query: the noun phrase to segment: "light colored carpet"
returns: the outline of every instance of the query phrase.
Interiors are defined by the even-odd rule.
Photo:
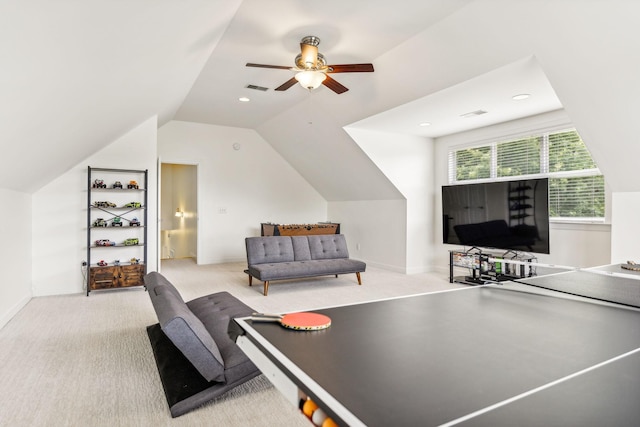
[[[235,426],[310,426],[309,422],[261,375],[215,401],[185,415],[171,419],[145,328],[158,322],[147,294],[142,288],[130,290],[93,292],[88,298],[83,294],[33,298],[0,332],[0,426],[187,426],[212,425]],[[162,273],[177,286],[185,300],[223,290],[228,291],[258,311],[283,312],[362,302],[384,298],[450,289],[462,286],[449,283],[442,275],[423,274],[410,276],[372,268],[363,274],[363,286],[358,286],[354,275],[272,283],[268,297],[263,296],[261,282],[249,288],[243,264],[235,263],[198,266],[191,259],[162,261]]]

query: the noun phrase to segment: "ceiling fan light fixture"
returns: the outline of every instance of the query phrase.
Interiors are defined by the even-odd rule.
[[[297,64],[300,68],[309,69],[316,69],[317,66],[318,48],[317,46],[310,45],[301,43],[301,47],[300,62],[296,61],[296,66]]]
[[[305,88],[309,90],[315,89],[322,84],[337,94],[346,93],[349,89],[327,75],[330,73],[341,73],[374,72],[373,64],[368,63],[354,64],[327,65],[327,60],[322,54],[318,52],[319,38],[314,36],[306,36],[301,41],[300,45],[301,53],[294,58],[295,67],[249,63],[246,64],[247,67],[256,67],[261,68],[290,70],[296,73],[294,76],[281,85],[275,88],[274,91],[279,92],[287,90],[293,86],[298,82]]]
[[[295,79],[305,88],[311,90],[318,88],[327,77],[325,73],[317,71],[300,71],[295,75]]]

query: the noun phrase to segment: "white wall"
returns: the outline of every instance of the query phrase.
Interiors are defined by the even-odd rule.
[[[434,220],[434,175],[433,171],[434,155],[434,145],[432,139],[408,135],[386,133],[347,127],[346,130],[349,134],[376,165],[406,198],[406,210],[405,229],[403,234],[388,235],[387,239],[401,239],[405,242],[389,242],[381,247],[382,252],[386,246],[406,244],[406,259],[404,263],[404,271],[411,274],[430,271],[433,260],[433,243],[434,238],[432,225]],[[367,212],[368,217],[376,213]]]
[[[608,222],[601,224],[577,223],[567,223],[559,222],[550,224],[550,254],[536,254],[539,262],[543,263],[575,267],[591,267],[609,263],[611,248],[611,231]],[[486,142],[498,139],[522,136],[536,131],[543,128],[554,128],[563,129],[573,126],[563,110],[553,112],[461,133],[447,136],[436,139],[435,169],[436,175],[436,193],[440,193],[442,185],[448,184],[448,151],[450,147],[462,146],[469,144]],[[442,244],[442,221],[440,213],[442,208],[439,195],[436,203],[435,228],[436,232],[434,244],[439,248],[437,253],[441,259],[437,264],[443,268],[448,265],[448,250],[457,248],[455,246]],[[606,196],[607,212],[611,211],[611,203],[610,194]]]
[[[407,209],[405,200],[375,200],[369,201],[328,202],[328,216],[330,220],[341,224],[341,232],[346,236],[350,257],[364,261],[369,265],[404,273],[406,272],[407,248],[406,242],[407,224]]]
[[[5,267],[0,284],[0,329],[31,299],[32,293],[31,278],[32,254],[32,239],[31,224],[32,198],[30,194],[10,190],[0,189],[0,198],[2,202],[0,212],[0,239],[3,243],[0,247],[0,259],[4,260]]]
[[[176,121],[171,121],[158,130],[158,153],[163,163],[198,164],[198,264],[242,261],[246,259],[244,237],[260,235],[260,222],[289,223],[313,223],[327,220],[327,202],[257,133],[252,130]],[[239,144],[239,149],[234,149],[234,143]]]
[[[148,246],[147,265],[148,272],[157,270],[157,225],[154,220],[157,216],[157,182],[156,149],[157,121],[154,117],[147,120],[100,151],[74,167],[33,194],[33,266],[32,270],[33,292],[35,296],[76,293],[83,292],[85,284],[81,268],[82,261],[86,260],[87,182],[87,167],[148,170],[149,185],[147,190],[148,204],[147,242]]]
[[[622,193],[618,192],[613,194],[613,206],[611,238],[611,263],[625,263],[629,260],[640,262],[640,223],[639,219],[640,205],[640,192],[634,192]]]

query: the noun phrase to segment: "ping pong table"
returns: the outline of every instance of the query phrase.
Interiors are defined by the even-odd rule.
[[[235,319],[244,332],[237,340],[238,344],[274,384],[293,404],[300,405],[300,400],[309,397],[340,426],[432,426],[439,425],[486,426],[628,426],[640,425],[640,281],[625,277],[614,277],[583,270],[506,282],[315,310],[332,318],[332,326],[326,330],[306,332],[292,331],[275,324],[252,322],[249,318]],[[588,289],[595,297],[579,296]]]

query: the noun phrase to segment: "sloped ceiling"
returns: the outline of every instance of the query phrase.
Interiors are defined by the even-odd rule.
[[[409,116],[408,109],[421,109],[429,122],[437,109],[463,113],[494,104],[487,97],[504,91],[486,89],[500,84],[498,71],[529,63],[536,77],[548,79],[551,98],[541,110],[563,106],[582,135],[614,190],[637,191],[640,185],[630,174],[640,156],[634,121],[637,116],[637,71],[640,67],[640,33],[633,18],[640,15],[640,2],[629,0],[517,0],[414,0],[395,4],[380,0],[328,0],[314,3],[301,0],[138,0],[132,3],[103,0],[4,0],[0,5],[0,187],[31,193],[146,119],[157,116],[159,126],[173,119],[255,129],[328,200],[351,200],[401,197],[395,188],[345,134],[343,127],[359,122],[363,127],[375,115],[389,132],[416,133],[397,119]],[[283,93],[272,90],[292,76],[288,70],[245,68],[247,62],[292,66],[301,37],[313,34],[321,38],[320,50],[331,64],[373,62],[376,72],[333,75],[351,90],[339,96],[322,86],[311,94],[297,85]],[[420,131],[425,138],[441,136],[436,125]],[[499,109],[492,107],[485,119],[501,121]],[[266,93],[246,89],[248,83],[268,87]],[[252,98],[250,103],[237,102],[242,95]],[[462,131],[450,123],[446,132]],[[436,120],[460,120],[458,115]],[[522,92],[530,90],[523,77]]]
[[[150,117],[157,116],[160,125],[172,118],[223,34],[241,2],[237,0],[129,1],[91,0],[2,0],[0,7],[0,187],[31,193]]]

